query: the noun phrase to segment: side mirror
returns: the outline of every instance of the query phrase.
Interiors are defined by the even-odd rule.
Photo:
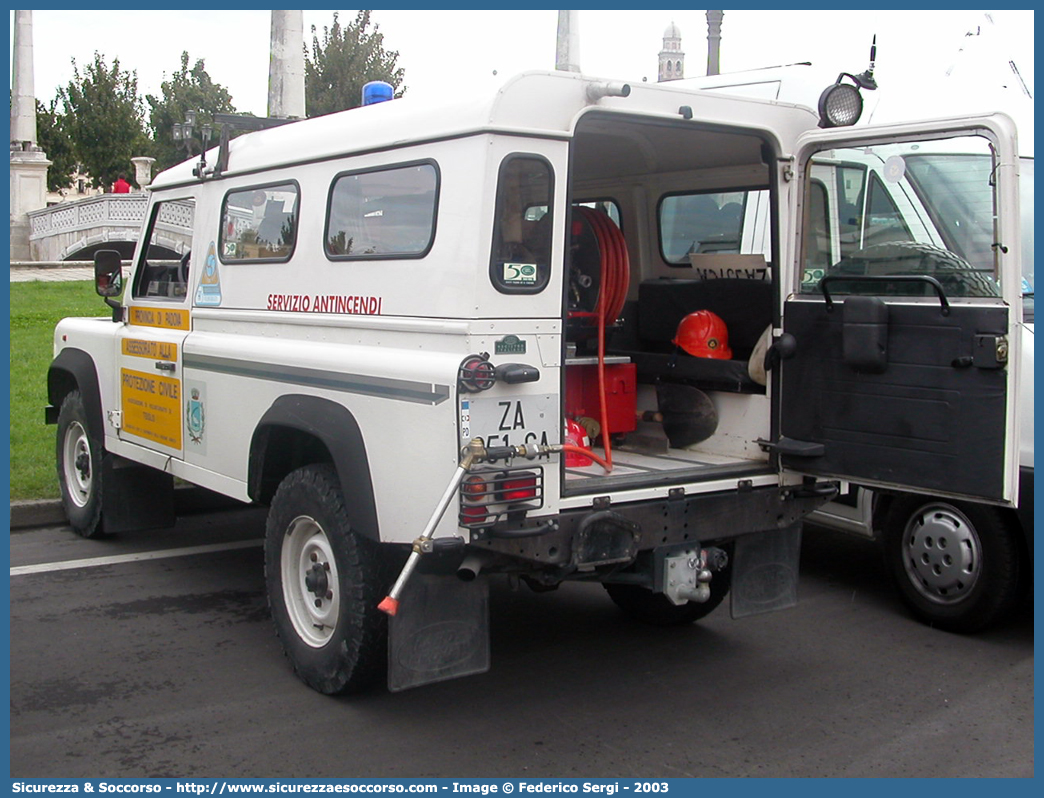
[[[120,253],[114,250],[101,250],[95,253],[94,263],[95,277],[95,287],[98,295],[104,297],[116,297],[122,293],[122,261]]]
[[[100,250],[95,253],[94,263],[96,292],[99,296],[104,297],[106,302],[113,310],[113,321],[122,321],[122,305],[112,297],[118,297],[123,291],[122,268],[122,261],[120,253],[114,250]]]

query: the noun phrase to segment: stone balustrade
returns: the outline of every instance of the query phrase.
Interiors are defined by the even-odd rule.
[[[61,203],[28,213],[30,231],[29,236],[31,258],[36,261],[61,261],[76,259],[77,255],[94,246],[114,242],[137,242],[148,205],[148,195],[142,192],[127,194],[103,194],[79,200]],[[191,213],[186,213],[183,219],[172,217],[161,220],[168,234],[187,245],[191,239]]]

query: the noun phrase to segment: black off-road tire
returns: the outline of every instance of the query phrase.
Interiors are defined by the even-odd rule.
[[[386,674],[387,617],[376,608],[386,593],[387,579],[379,544],[354,532],[348,523],[344,497],[336,471],[331,465],[305,465],[289,474],[281,483],[271,503],[266,527],[265,566],[268,600],[278,636],[298,678],[324,695],[353,692],[369,687]]]
[[[957,633],[976,632],[1002,619],[1018,604],[1021,571],[1024,566],[1016,529],[999,509],[989,506],[918,497],[906,497],[893,502],[885,519],[882,540],[885,558],[904,602],[919,620],[934,627]]]
[[[686,625],[704,618],[716,609],[727,596],[731,585],[731,567],[714,573],[710,583],[710,596],[706,602],[695,602],[691,601],[677,606],[661,593],[655,593],[648,589],[637,585],[605,583],[604,586],[610,598],[628,617],[646,624],[663,627]]]
[[[104,455],[104,446],[90,435],[87,415],[82,397],[78,390],[73,390],[63,398],[59,411],[56,440],[56,464],[63,508],[70,525],[76,533],[86,538],[100,537],[104,534],[102,522],[102,459]]]

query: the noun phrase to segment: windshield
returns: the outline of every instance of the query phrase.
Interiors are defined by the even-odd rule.
[[[915,190],[950,249],[972,263],[991,259],[993,205],[990,184],[992,159],[986,154],[915,154],[906,156],[906,169]],[[1033,215],[1034,211],[1034,162],[1032,158],[1022,158],[1020,162],[1020,198],[1021,214],[1022,282],[1026,315],[1032,319],[1034,283]]]

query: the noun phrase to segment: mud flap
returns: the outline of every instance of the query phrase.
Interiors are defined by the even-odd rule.
[[[481,576],[468,583],[451,576],[415,573],[405,587],[397,614],[390,619],[388,661],[388,686],[390,691],[395,692],[427,684],[488,671],[490,664],[488,580]]]
[[[102,461],[102,488],[103,530],[107,535],[149,529],[170,528],[176,524],[173,475],[146,466],[142,466],[111,453],[104,453]]]
[[[802,524],[798,523],[783,530],[776,530],[741,536],[735,540],[732,566],[731,615],[734,619],[792,607],[797,604],[797,588]]]

